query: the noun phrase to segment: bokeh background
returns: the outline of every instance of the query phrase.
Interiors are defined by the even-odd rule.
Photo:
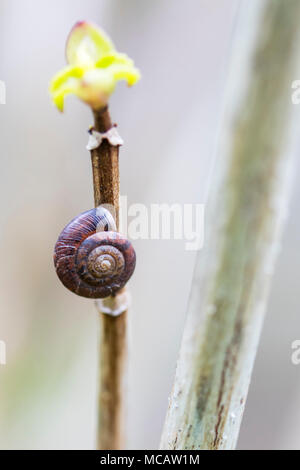
[[[47,90],[49,78],[64,65],[64,45],[67,34],[77,20],[86,19],[98,23],[111,35],[118,49],[134,58],[143,75],[141,82],[129,91],[122,83],[111,100],[111,113],[126,144],[121,151],[121,190],[131,203],[203,203],[209,189],[209,176],[213,170],[213,156],[238,4],[238,0],[154,0],[147,2],[134,0],[0,0],[0,79],[5,81],[7,90],[6,105],[0,105],[0,193],[0,260],[0,339],[7,343],[7,366],[0,366],[0,449],[90,449],[94,448],[98,324],[93,302],[72,295],[57,281],[52,262],[52,250],[59,232],[69,220],[93,205],[90,158],[85,148],[87,141],[86,131],[92,120],[89,108],[70,97],[63,116],[51,105]],[[182,331],[196,252],[185,251],[184,241],[163,241],[137,240],[135,244],[138,258],[137,270],[130,284],[133,302],[130,316],[131,354],[129,377],[130,401],[129,405],[128,446],[133,449],[157,449],[167,406],[167,398],[171,388]],[[295,184],[288,225],[285,232],[239,440],[239,449],[300,449],[300,367],[291,364],[291,342],[300,337],[299,254],[300,223],[298,218],[300,190]]]

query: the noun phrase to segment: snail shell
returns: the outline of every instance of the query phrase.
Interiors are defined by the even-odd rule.
[[[54,262],[57,274],[62,283],[70,290],[80,296],[91,298],[103,298],[113,295],[125,285],[134,272],[136,258],[133,246],[125,237],[115,231],[116,227],[113,217],[108,210],[101,206],[85,212],[72,220],[62,231],[55,246],[54,255]]]

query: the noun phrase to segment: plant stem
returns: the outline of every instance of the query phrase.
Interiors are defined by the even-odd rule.
[[[114,209],[117,228],[118,230],[119,222],[119,146],[113,146],[106,140],[104,140],[99,147],[91,151],[93,175],[94,196],[95,208],[101,204],[108,204]],[[104,133],[112,127],[112,124],[108,109],[106,108],[99,111],[94,111],[94,129],[99,132]]]
[[[98,427],[97,448],[100,450],[124,448],[124,380],[126,367],[127,345],[127,312],[125,307],[120,315],[113,316],[103,312],[103,306],[108,307],[112,312],[117,309],[124,295],[124,289],[122,292],[97,304],[100,317],[100,326],[101,330],[99,352],[100,359],[98,409]],[[105,139],[99,147],[91,151],[95,208],[101,204],[109,204],[114,210],[114,215],[118,231],[119,221],[119,147],[112,145]],[[110,129],[112,125],[108,108],[98,111],[94,111],[94,127],[96,131],[103,133]]]
[[[127,310],[121,315],[114,317],[100,312],[100,326],[101,330],[100,343],[100,366],[99,375],[100,379],[98,405],[98,450],[124,449],[124,374],[126,367],[127,345]]]
[[[236,445],[261,329],[273,266],[278,250],[285,212],[289,196],[291,167],[295,150],[295,132],[299,126],[295,109],[291,102],[291,83],[299,74],[299,34],[300,2],[296,0],[253,0],[243,3],[236,38],[236,53],[233,58],[223,126],[212,184],[212,192],[206,214],[206,239],[204,249],[197,261],[184,333],[172,392],[161,443],[162,449],[233,449]]]

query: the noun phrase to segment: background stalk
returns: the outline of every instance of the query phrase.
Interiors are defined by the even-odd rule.
[[[126,370],[127,342],[127,313],[126,308],[122,309],[122,313],[116,317],[103,312],[103,307],[113,312],[124,305],[124,288],[121,293],[97,303],[100,319],[100,327],[99,364],[98,427],[97,446],[99,450],[124,448],[124,393],[124,381]],[[99,147],[91,151],[95,208],[101,204],[108,204],[114,208],[117,231],[119,226],[119,147],[112,145],[105,139]],[[98,111],[94,111],[94,127],[96,131],[103,133],[110,129],[112,125],[108,108]]]
[[[218,156],[211,184],[211,194],[206,213],[206,231],[204,248],[197,260],[185,328],[175,378],[161,443],[162,449],[233,449],[236,445],[261,329],[271,275],[279,244],[289,193],[292,156],[296,154],[294,137],[300,122],[291,101],[291,83],[299,74],[299,38],[300,2],[296,0],[253,0],[242,4],[235,41],[236,48],[232,64],[223,126],[218,148]]]

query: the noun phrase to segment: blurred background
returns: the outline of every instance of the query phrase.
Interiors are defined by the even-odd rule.
[[[53,268],[52,253],[58,234],[70,219],[93,206],[90,156],[86,149],[88,127],[92,122],[90,110],[75,98],[68,98],[65,113],[61,116],[51,103],[47,90],[49,79],[65,64],[64,47],[67,34],[76,21],[84,19],[96,22],[111,35],[118,50],[128,53],[142,72],[142,80],[130,91],[121,83],[111,100],[110,109],[125,143],[121,150],[121,194],[128,196],[128,203],[204,203],[207,194],[232,39],[238,4],[238,0],[171,0],[153,0],[149,2],[134,0],[0,0],[0,79],[6,82],[6,105],[0,105],[1,178],[0,191],[1,258],[0,283],[0,339],[7,344],[7,365],[0,365],[0,449],[94,449],[98,322],[93,302],[73,295],[60,284]],[[138,262],[135,275],[131,281],[132,307],[130,314],[131,354],[129,377],[128,446],[132,449],[155,449],[158,445],[176,365],[196,253],[186,250],[184,241],[135,240]],[[295,187],[287,226],[278,263],[239,440],[239,449],[300,449],[300,367],[291,364],[291,342],[300,338],[300,300],[298,283],[300,272],[298,241],[300,234],[300,187]]]

